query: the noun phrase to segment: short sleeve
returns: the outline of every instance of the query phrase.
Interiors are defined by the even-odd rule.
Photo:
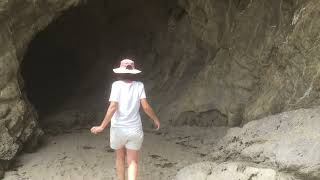
[[[146,97],[145,88],[144,90],[144,85],[145,84],[141,83],[140,90],[140,95],[139,93],[140,99],[145,99]]]
[[[109,102],[118,102],[119,100],[120,90],[116,83],[113,83],[112,86],[110,95],[109,100]]]

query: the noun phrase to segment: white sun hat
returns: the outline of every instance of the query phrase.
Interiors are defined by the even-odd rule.
[[[134,61],[129,59],[125,59],[120,62],[120,67],[118,68],[113,69],[114,73],[122,73],[137,74],[141,72],[140,70],[136,69],[135,70]]]

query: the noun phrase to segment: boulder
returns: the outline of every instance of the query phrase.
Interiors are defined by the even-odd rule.
[[[262,165],[275,169],[281,172],[289,172],[303,179],[320,179],[320,151],[317,150],[320,148],[320,135],[319,131],[320,123],[320,107],[309,109],[303,109],[281,113],[281,114],[271,116],[258,120],[250,122],[245,125],[241,128],[231,128],[228,132],[226,136],[221,139],[212,154],[213,160],[228,161],[233,160],[244,161]]]
[[[202,162],[201,163],[197,163],[186,167],[180,170],[176,176],[174,180],[297,180],[300,178],[296,178],[288,174],[283,173],[279,173],[279,172],[273,169],[262,167],[241,162],[228,162],[217,164],[218,163]]]

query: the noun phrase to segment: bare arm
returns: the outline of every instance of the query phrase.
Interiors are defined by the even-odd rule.
[[[143,98],[145,99],[141,99],[141,105],[145,113],[152,119],[154,124],[156,125],[156,126],[157,131],[160,127],[160,121],[159,119],[154,112],[152,108],[149,104],[147,100],[148,99]]]
[[[116,102],[110,102],[110,104],[107,111],[103,121],[102,122],[100,126],[95,126],[91,128],[91,132],[95,134],[96,134],[103,131],[107,126],[111,120],[112,117],[117,110],[118,108],[118,103]]]

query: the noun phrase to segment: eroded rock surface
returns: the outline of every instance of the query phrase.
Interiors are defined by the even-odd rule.
[[[242,162],[231,162],[218,164],[214,163],[206,162],[201,162],[203,163],[198,163],[184,168],[180,170],[175,179],[176,180],[299,180],[294,177],[284,173],[280,173],[273,169],[266,168],[262,167],[253,166]]]
[[[234,126],[270,115],[294,109],[319,105],[319,92],[317,87],[320,79],[319,74],[319,28],[320,22],[318,17],[320,4],[317,0],[303,1],[273,1],[255,0],[251,1],[197,0],[183,0],[172,6],[168,24],[168,34],[159,41],[155,39],[152,52],[153,62],[158,68],[148,75],[152,78],[147,87],[151,88],[163,119],[172,121],[176,124],[202,125],[201,120],[195,122],[189,118],[181,119],[184,113],[194,113],[196,120],[200,114],[208,112],[216,112],[220,115],[202,124],[212,125],[215,120],[220,121],[222,116],[227,125]],[[164,38],[169,44],[165,47],[161,46]]]
[[[320,136],[319,130],[320,124],[320,108],[316,108],[312,109],[304,109],[282,113],[279,115],[271,116],[257,121],[253,121],[247,124],[242,128],[234,128],[230,129],[226,136],[222,138],[213,156],[216,159],[235,159],[263,164],[267,165],[285,172],[290,172],[306,179],[313,179],[320,178],[320,152],[316,150],[320,148],[320,144],[319,140]]]
[[[11,1],[1,1],[0,4],[0,87],[0,172],[0,178],[4,168],[7,167],[7,163],[10,162],[23,147],[26,142],[25,149],[31,149],[37,145],[38,137],[42,135],[42,130],[39,128],[37,120],[37,114],[35,110],[25,97],[25,93],[23,89],[23,82],[20,76],[19,68],[22,58],[27,46],[33,35],[46,26],[54,17],[58,16],[60,12],[78,2],[73,0],[64,1],[29,1],[25,0],[21,1],[15,0]]]
[[[202,164],[189,167],[178,173],[177,177],[183,177],[189,174],[207,174],[207,178],[218,179],[233,179],[238,178],[248,179],[252,176],[253,179],[300,179],[307,180],[320,179],[320,153],[318,150],[320,147],[320,135],[319,131],[320,123],[320,108],[315,108],[311,109],[304,109],[282,113],[278,115],[271,116],[258,120],[247,123],[243,128],[232,128],[228,131],[227,135],[222,138],[213,151],[211,155],[211,159],[217,162],[225,162],[214,168],[204,169]],[[283,177],[278,175],[280,173],[288,173]],[[236,165],[232,162],[241,162]],[[247,163],[252,163],[249,165],[242,165]]]

